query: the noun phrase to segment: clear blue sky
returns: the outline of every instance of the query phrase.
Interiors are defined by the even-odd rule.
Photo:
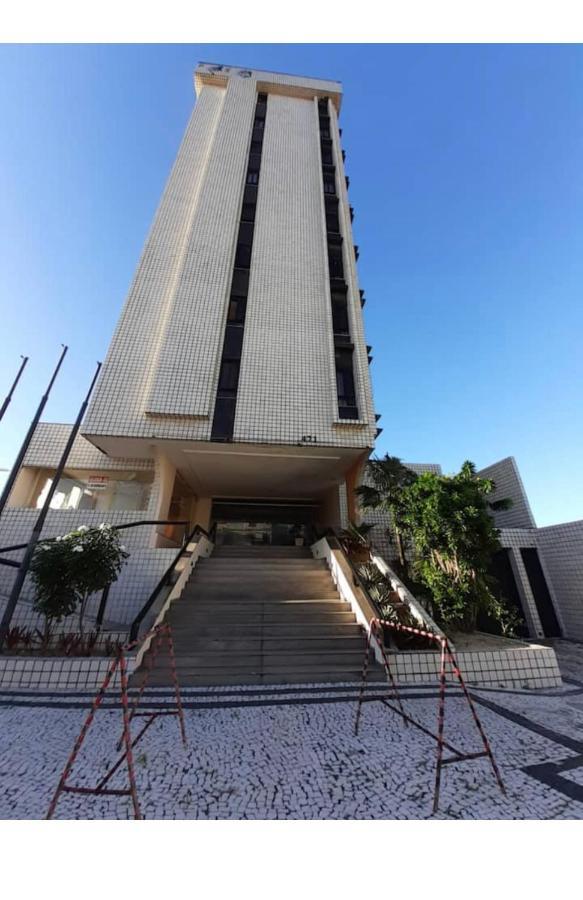
[[[368,299],[365,311],[368,340],[374,347],[372,370],[376,404],[384,431],[376,448],[410,461],[437,462],[452,472],[468,457],[481,467],[510,454],[516,456],[539,526],[583,517],[583,47],[574,45],[232,45],[0,47],[0,326],[3,336],[0,358],[0,400],[5,394],[23,352],[32,359],[0,429],[0,468],[10,466],[63,342],[71,344],[69,355],[44,419],[72,422],[97,360],[103,359],[154,212],[194,101],[192,72],[197,60],[208,60],[338,79],[344,83],[343,126],[356,240],[361,250],[359,274]]]

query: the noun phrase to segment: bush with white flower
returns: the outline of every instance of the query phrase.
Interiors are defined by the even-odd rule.
[[[129,555],[119,538],[118,532],[104,522],[97,528],[82,526],[56,540],[39,544],[33,558],[30,571],[35,589],[35,609],[44,615],[46,624],[45,633],[47,641],[52,622],[58,622],[79,608],[79,632],[84,635],[84,617],[88,601],[91,595],[106,588],[116,581],[123,565]]]

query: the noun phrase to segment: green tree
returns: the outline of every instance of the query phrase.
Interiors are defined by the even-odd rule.
[[[120,542],[118,533],[109,525],[104,524],[97,528],[83,526],[56,540],[39,545],[33,558],[31,572],[36,592],[35,606],[47,616],[47,609],[52,621],[72,613],[78,605],[79,611],[79,632],[84,636],[84,618],[89,597],[97,591],[101,591],[116,581],[125,560],[129,555]],[[58,609],[67,610],[59,614]]]
[[[405,516],[407,498],[406,489],[415,483],[417,475],[403,464],[400,459],[387,454],[382,459],[374,458],[367,463],[367,479],[371,483],[359,486],[356,492],[363,510],[378,510],[388,512],[390,516],[400,565],[404,574],[408,575],[408,562],[406,557],[404,536],[408,528]]]
[[[78,597],[70,576],[70,568],[71,556],[70,549],[61,538],[49,543],[40,543],[37,547],[30,566],[30,573],[35,591],[34,610],[44,616],[44,632],[43,645],[48,648],[53,625],[74,612],[78,604]]]
[[[487,500],[495,487],[494,482],[477,476],[474,464],[466,460],[457,475],[451,476],[423,473],[403,491],[402,522],[414,542],[416,552],[415,569],[417,577],[430,591],[434,602],[436,615],[444,626],[450,625],[467,630],[475,629],[478,613],[484,610],[501,622],[503,628],[510,614],[492,593],[489,569],[493,554],[500,549],[499,533],[490,514],[491,509],[509,508],[510,501],[503,500],[491,503]]]

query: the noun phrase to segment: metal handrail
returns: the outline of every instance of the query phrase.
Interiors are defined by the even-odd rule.
[[[118,531],[141,526],[164,525],[182,525],[186,526],[189,524],[188,520],[138,520],[138,521],[111,526],[112,530]],[[0,553],[11,552],[27,548],[27,543],[0,548]],[[0,565],[6,565],[14,567],[20,567],[20,562],[12,560],[5,560],[0,558]],[[56,536],[39,540],[38,544],[43,543],[55,542]]]
[[[145,603],[134,619],[130,627],[129,636],[129,642],[135,641],[138,635],[140,626],[147,613],[148,613],[163,588],[167,583],[177,564],[186,552],[188,546],[197,534],[201,534],[210,540],[209,533],[201,526],[197,524],[189,535],[183,546],[163,575]]]
[[[382,617],[382,611],[378,604],[370,594],[353,562],[344,550],[339,536],[337,532],[334,528],[328,528],[322,536],[330,542],[329,538],[333,539],[338,546],[333,549],[340,549],[346,562],[350,568],[353,578],[353,583],[361,589],[375,611]]]
[[[371,596],[352,560],[342,547],[342,543],[337,531],[333,528],[328,528],[324,536],[332,535],[338,544],[353,574],[354,581],[363,591],[373,607],[377,610],[381,619],[385,614],[380,606]],[[413,596],[407,587],[397,575],[398,580],[407,593],[409,593],[415,604],[414,610],[414,619],[420,616],[423,623],[426,627],[438,634],[443,634],[419,601]],[[372,559],[376,555],[382,559],[376,547],[371,542],[367,548],[371,554],[371,564],[376,566],[378,570],[385,579],[389,581],[391,580]],[[411,602],[406,603],[411,609]]]

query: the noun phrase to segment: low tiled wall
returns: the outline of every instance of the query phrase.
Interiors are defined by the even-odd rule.
[[[5,690],[28,689],[63,691],[86,690],[97,690],[104,680],[111,660],[105,657],[78,658],[0,656],[0,688]],[[126,657],[128,665],[128,674],[132,674],[135,662],[134,658]],[[111,683],[112,688],[119,688],[119,673],[116,673]]]
[[[560,671],[554,650],[549,647],[532,644],[515,648],[487,651],[459,651],[455,655],[463,677],[468,684],[496,687],[521,688],[545,688],[560,687],[562,683]],[[389,659],[398,683],[437,683],[439,676],[440,654],[435,651],[390,653]]]
[[[112,658],[102,657],[93,657],[89,658],[48,656],[42,657],[0,655],[0,688],[5,690],[38,689],[63,691],[86,690],[98,690],[104,679]],[[202,535],[195,544],[191,546],[191,553],[186,562],[177,581],[168,595],[162,595],[160,608],[155,606],[151,613],[155,616],[156,626],[162,622],[168,609],[172,603],[180,598],[196,565],[199,558],[210,555],[214,545]],[[151,634],[146,636],[138,651],[126,655],[129,676],[139,666],[144,654],[150,646]],[[104,632],[102,636],[104,640],[110,637],[123,640],[127,638],[127,633]],[[110,683],[112,688],[119,687],[119,672]],[[145,625],[146,629],[151,629],[155,625],[153,621]],[[150,552],[159,553],[170,552],[173,558],[175,551],[157,551]]]

